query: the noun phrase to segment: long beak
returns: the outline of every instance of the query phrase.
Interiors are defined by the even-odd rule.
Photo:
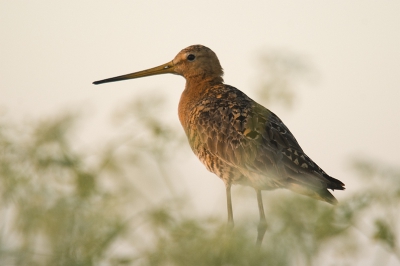
[[[173,61],[164,64],[156,67],[141,71],[128,74],[115,77],[97,81],[96,81],[92,83],[96,85],[104,83],[113,82],[130,79],[132,79],[149,76],[163,74],[171,73],[175,73],[174,70],[174,66]]]

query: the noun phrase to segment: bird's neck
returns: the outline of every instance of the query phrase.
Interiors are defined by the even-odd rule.
[[[203,77],[198,79],[194,78],[186,79],[186,84],[185,89],[182,94],[180,100],[178,110],[179,118],[182,125],[185,130],[185,132],[188,127],[188,120],[190,111],[195,107],[198,102],[205,98],[210,90],[215,86],[223,83],[223,79],[219,76],[220,77],[215,77],[205,78]]]

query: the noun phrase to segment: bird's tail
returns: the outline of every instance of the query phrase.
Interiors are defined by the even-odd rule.
[[[331,204],[336,205],[338,202],[336,198],[326,189],[318,189],[309,187],[302,184],[295,183],[291,183],[287,188],[297,193],[308,196],[315,199],[327,202]],[[342,186],[338,186],[334,188],[337,189],[342,190],[345,188]]]
[[[339,180],[332,177],[328,175],[324,175],[324,177],[330,182],[327,184],[327,188],[330,189],[335,190],[344,190],[346,185]]]

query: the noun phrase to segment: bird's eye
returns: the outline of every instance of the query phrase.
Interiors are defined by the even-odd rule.
[[[187,60],[192,61],[195,59],[195,55],[191,54],[190,53],[187,57]]]

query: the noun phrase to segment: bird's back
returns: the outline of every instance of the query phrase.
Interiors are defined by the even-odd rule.
[[[332,203],[337,201],[326,189],[344,189],[344,184],[328,175],[304,153],[294,136],[279,118],[273,113],[251,99],[241,91],[231,86],[220,83],[209,87],[185,104],[180,110],[181,120],[193,151],[208,169],[229,184],[240,184],[252,186],[257,189],[266,190],[278,188],[286,188],[305,195]],[[185,96],[183,95],[181,103],[185,101]]]

